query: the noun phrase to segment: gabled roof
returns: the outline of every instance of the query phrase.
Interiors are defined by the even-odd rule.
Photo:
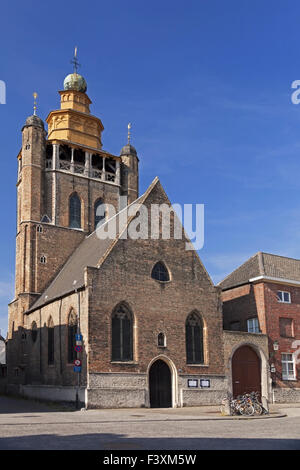
[[[128,206],[109,219],[99,228],[83,240],[79,246],[75,250],[46,290],[42,294],[26,313],[29,313],[57,299],[69,294],[74,293],[75,287],[79,290],[85,286],[84,277],[84,271],[86,267],[90,267],[99,268],[111,252],[116,244],[122,237],[123,232],[127,229],[132,220],[136,217],[141,205],[145,203],[147,199],[155,188],[159,188],[159,191],[163,193],[166,201],[171,204],[160,183],[158,178],[156,177],[143,195]],[[109,224],[114,221],[117,229],[115,238],[105,238],[101,237],[101,232],[106,232],[109,227]],[[200,263],[207,277],[209,283],[213,285],[212,281],[201,261],[198,257]],[[128,216],[128,208],[134,205],[134,210],[130,212],[131,216]],[[184,232],[186,241],[190,241],[186,233]],[[76,287],[73,282],[76,281]]]
[[[230,274],[222,281],[218,285],[224,290],[244,284],[248,283],[250,279],[257,278],[257,277],[270,278],[280,280],[300,282],[300,260],[281,256],[262,252],[258,252]]]
[[[84,269],[87,267],[99,267],[103,262],[110,251],[128,225],[135,216],[138,211],[139,205],[143,203],[157,183],[159,183],[157,176],[143,195],[130,205],[137,204],[136,209],[133,216],[127,217],[122,217],[122,214],[125,213],[129,206],[125,208],[108,220],[97,230],[84,239],[67,261],[54,279],[43,293],[27,312],[28,313],[54,300],[75,291],[74,281],[76,280],[76,289],[81,289],[84,285]],[[114,239],[109,238],[103,239],[99,236],[108,228],[109,224],[115,218],[117,233]]]

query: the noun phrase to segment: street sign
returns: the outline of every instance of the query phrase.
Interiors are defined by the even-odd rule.
[[[80,334],[76,334],[75,337],[76,341],[82,341],[82,335]]]
[[[75,347],[75,351],[80,352],[82,352],[82,346],[80,345],[76,345]]]
[[[77,346],[81,346],[82,345],[82,341],[80,340],[76,340],[76,344]]]
[[[79,359],[75,359],[74,362],[74,366],[77,367],[81,366],[81,360]]]
[[[74,366],[74,372],[79,372],[77,373],[81,372],[81,367],[79,366]]]

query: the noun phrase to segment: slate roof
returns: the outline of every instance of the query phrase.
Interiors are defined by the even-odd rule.
[[[159,183],[157,176],[143,195],[131,204],[137,204],[137,208],[131,217],[122,217],[122,215],[129,206],[118,213],[113,217],[108,220],[97,230],[84,239],[67,261],[54,279],[42,294],[26,313],[29,313],[56,299],[75,291],[74,280],[77,280],[76,287],[78,290],[84,286],[84,271],[85,267],[99,267],[102,263],[124,230],[138,211],[138,205],[143,203],[157,183]],[[98,236],[109,227],[107,225],[115,219],[117,229],[116,238],[112,239],[102,239]]]
[[[222,281],[218,285],[223,289],[227,289],[248,283],[249,279],[261,276],[288,280],[300,282],[300,260],[281,256],[262,252],[258,252],[230,274]]]

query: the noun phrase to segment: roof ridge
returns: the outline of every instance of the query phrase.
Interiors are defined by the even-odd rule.
[[[267,255],[281,258],[288,259],[296,261],[299,261],[300,263],[300,259],[299,258],[295,258],[282,255],[274,254],[275,253],[260,252],[264,255]]]
[[[138,212],[138,207],[137,210],[132,216],[128,217],[127,216],[127,221],[125,226],[116,237],[115,239],[98,262],[97,265],[98,268],[102,265],[105,260],[109,255],[113,249],[114,247],[121,238],[123,234],[127,229],[131,222],[135,217],[137,212]],[[139,204],[139,208],[147,198],[153,189],[159,181],[159,178],[156,176],[145,192],[141,197],[134,201],[129,205],[122,210],[126,209],[134,204]]]
[[[217,285],[219,285],[221,284],[231,276],[242,267],[253,258],[254,258],[259,255],[260,252],[258,252],[248,258],[246,261],[241,264],[227,275],[224,279],[220,281]]]

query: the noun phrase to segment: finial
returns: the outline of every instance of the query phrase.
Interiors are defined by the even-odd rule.
[[[77,71],[80,66],[80,65],[77,58],[77,49],[78,49],[76,45],[75,47],[73,60],[72,58],[71,63],[72,65],[73,63],[74,73],[77,74]]]
[[[33,110],[34,108],[34,113],[32,114],[36,115],[37,105],[37,101],[36,101],[38,96],[37,92],[35,92],[33,93],[34,101],[34,105]]]
[[[131,134],[131,130],[132,124],[130,123],[128,123],[128,145],[130,145]]]

